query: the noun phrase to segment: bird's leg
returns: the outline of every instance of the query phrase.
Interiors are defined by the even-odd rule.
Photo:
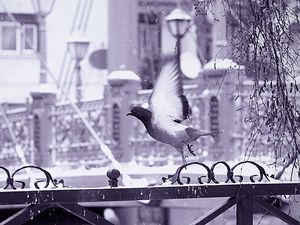
[[[187,161],[186,161],[184,153],[183,148],[177,148],[176,147],[177,151],[179,151],[182,157],[182,165],[186,165],[187,163]]]
[[[181,153],[182,157],[182,163],[183,165],[187,164],[187,162],[183,153],[184,152]],[[186,167],[185,166],[185,168],[186,168]]]
[[[187,162],[183,153],[182,154],[182,164],[187,171]]]
[[[193,145],[187,144],[188,149],[191,154],[196,157],[195,153],[194,152],[191,148]]]

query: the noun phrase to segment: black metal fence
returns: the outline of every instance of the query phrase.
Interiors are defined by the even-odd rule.
[[[33,166],[20,168],[17,172],[27,168],[31,168],[36,169],[45,173],[45,180],[38,180],[34,185],[36,189],[31,189],[25,188],[25,184],[14,179],[15,171],[12,176],[5,167],[0,167],[7,175],[7,183],[1,188],[6,188],[0,191],[0,205],[23,205],[24,208],[0,223],[1,225],[14,224],[23,224],[27,221],[37,216],[47,209],[54,207],[63,209],[79,218],[89,224],[112,224],[98,214],[83,206],[82,203],[104,202],[149,200],[152,201],[170,199],[188,199],[203,198],[228,197],[227,200],[193,222],[189,225],[206,224],[236,204],[236,224],[241,225],[252,225],[253,221],[254,207],[259,206],[289,224],[300,224],[300,222],[285,213],[268,201],[269,198],[280,195],[300,195],[300,182],[283,182],[269,181],[269,178],[264,169],[256,163],[249,161],[239,163],[231,167],[225,162],[218,162],[209,167],[202,163],[192,163],[179,167],[175,174],[167,178],[163,178],[164,184],[156,186],[138,187],[119,187],[117,185],[120,174],[117,170],[111,170],[107,173],[109,180],[109,187],[93,188],[80,188],[58,187],[58,184],[63,184],[63,181],[57,182],[46,170]],[[198,177],[198,184],[191,184],[191,178],[182,174],[183,169],[193,165],[200,166],[206,168],[208,174]],[[234,169],[244,164],[250,164],[255,166],[258,170],[258,175],[253,175],[249,177],[249,182],[240,183],[245,179],[240,175],[235,175]],[[220,164],[227,168],[227,179],[221,183],[217,180],[214,174],[214,168]],[[46,182],[41,190],[39,183]],[[260,182],[264,176],[266,182]],[[207,177],[206,182],[203,182],[203,177]],[[184,176],[185,182],[181,182]],[[258,178],[255,182],[254,176]],[[17,184],[19,184],[19,188],[16,188]]]

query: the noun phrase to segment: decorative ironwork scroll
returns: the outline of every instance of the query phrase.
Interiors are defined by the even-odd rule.
[[[256,170],[257,174],[248,175],[250,182],[261,182],[264,178],[269,181],[269,177],[264,168],[255,162],[251,161],[242,161],[231,167],[224,161],[218,161],[210,167],[203,163],[199,162],[194,162],[188,163],[179,167],[174,175],[169,175],[168,178],[164,177],[162,178],[163,182],[169,181],[173,184],[177,183],[181,185],[184,184],[190,184],[192,180],[190,176],[186,176],[182,174],[184,170],[191,166],[198,166],[206,171],[206,174],[198,177],[197,178],[199,184],[210,183],[212,182],[216,184],[221,183],[218,179],[215,174],[215,170],[216,166],[221,165],[225,167],[226,171],[226,177],[224,183],[232,182],[230,183],[242,182],[245,180],[245,176],[236,174],[236,172],[239,167],[243,167],[247,164],[253,165]],[[204,178],[207,180],[204,182]],[[185,179],[185,181],[182,180]]]
[[[46,178],[38,179],[33,183],[36,189],[52,187],[56,188],[61,187],[66,187],[63,179],[57,180],[58,179],[53,179],[52,175],[46,170],[40,167],[31,165],[27,165],[29,166],[24,166],[16,170],[11,174],[8,169],[2,166],[0,166],[0,171],[3,170],[7,177],[5,182],[3,186],[0,186],[0,188],[4,189],[8,189],[9,186],[12,189],[24,189],[26,185],[25,181],[17,180],[16,181],[15,177],[19,172],[27,170],[37,170],[42,173],[45,177]],[[45,186],[41,187],[41,185],[43,182]]]
[[[30,134],[30,115],[28,109],[24,107],[18,109],[8,110],[5,112],[8,119],[11,124],[11,129],[16,139],[16,141],[23,151],[27,161],[30,161],[31,156],[33,148],[31,139]],[[0,113],[0,124],[1,122],[0,129],[0,164],[7,166],[14,164],[14,165],[19,164],[20,160],[15,150],[15,144],[9,132],[8,124],[5,121],[4,116]]]
[[[78,165],[80,164],[87,165],[102,164],[108,161],[102,153],[99,146],[89,133],[85,126],[70,104],[57,103],[53,108],[50,116],[53,124],[52,134],[53,138],[50,149],[55,152],[55,165],[65,164],[65,163]],[[79,106],[83,116],[89,121],[97,134],[100,137],[108,142],[111,141],[110,129],[109,128],[110,121],[107,121],[107,109],[103,100],[94,100],[90,101],[84,102]]]

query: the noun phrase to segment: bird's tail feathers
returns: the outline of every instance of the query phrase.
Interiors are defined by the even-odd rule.
[[[220,130],[222,131],[199,131],[201,132],[200,136],[206,136],[211,135],[212,136],[216,134],[219,134],[224,132],[224,130]]]
[[[207,131],[199,130],[192,128],[190,128],[190,127],[186,129],[186,133],[191,137],[193,141],[202,136],[214,136],[216,134],[224,132],[223,130],[219,131]]]

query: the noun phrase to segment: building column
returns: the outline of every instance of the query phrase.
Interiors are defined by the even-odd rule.
[[[36,92],[31,92],[31,96],[33,101],[32,106],[31,112],[33,116],[32,119],[33,136],[34,148],[34,164],[37,166],[42,166],[47,167],[52,165],[52,159],[51,154],[49,151],[49,146],[52,140],[52,123],[50,118],[51,108],[55,104],[56,98],[56,94],[51,92],[45,92],[40,91]]]
[[[230,59],[214,59],[205,65],[203,69],[204,78],[209,94],[207,95],[208,119],[208,127],[213,131],[224,131],[216,136],[217,137],[210,147],[209,156],[209,160],[232,160],[236,158],[237,154],[234,148],[234,135],[236,131],[235,119],[236,115],[235,98],[236,90],[239,80],[243,79],[241,67],[240,67]]]
[[[136,71],[138,63],[138,52],[137,48],[138,44],[138,18],[137,20],[138,13],[138,5],[137,0],[132,0],[120,1],[110,0],[108,3],[109,14],[108,17],[108,57],[108,71],[111,72],[119,69],[120,65],[124,64],[129,70]]]
[[[134,101],[136,101],[138,97],[138,92],[141,88],[141,81],[139,77],[133,72],[128,70],[118,70],[111,73],[108,77],[109,87],[109,99],[110,105],[108,111],[110,128],[112,141],[111,146],[115,158],[121,162],[130,162],[133,158],[134,152],[130,145],[130,139],[133,135],[134,130],[133,121],[133,117],[127,117],[126,114],[130,111]]]

